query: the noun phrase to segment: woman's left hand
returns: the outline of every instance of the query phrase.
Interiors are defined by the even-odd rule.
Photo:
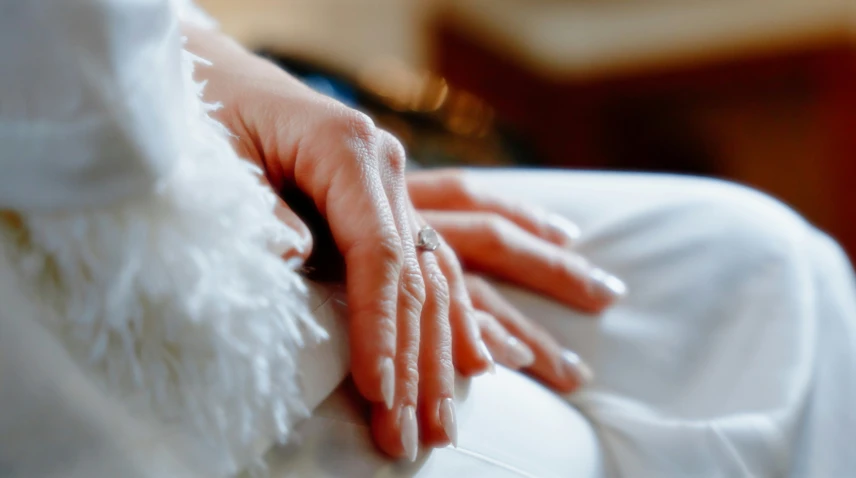
[[[266,181],[278,192],[292,186],[300,190],[328,226],[332,241],[344,260],[350,334],[351,375],[358,391],[372,404],[372,433],[381,449],[392,456],[416,459],[419,438],[428,445],[444,445],[457,439],[453,397],[455,368],[467,376],[482,373],[494,364],[480,333],[468,295],[452,294],[449,289],[463,289],[463,274],[453,252],[441,244],[432,255],[416,244],[422,224],[406,193],[404,150],[397,140],[374,125],[370,118],[308,88],[275,65],[252,54],[217,31],[201,30],[186,24],[187,48],[212,62],[195,69],[196,80],[206,80],[205,99],[222,104],[213,114],[232,134],[236,152],[262,169]],[[282,220],[307,236],[304,253],[310,248],[307,230],[283,201],[279,211]]]
[[[591,371],[575,353],[563,349],[547,332],[527,318],[504,298],[486,281],[472,272],[486,274],[551,297],[570,306],[588,313],[602,312],[625,294],[626,288],[621,280],[590,263],[569,248],[579,236],[579,229],[565,218],[542,211],[538,208],[496,197],[475,188],[467,182],[464,173],[454,170],[434,170],[408,173],[408,187],[413,203],[427,222],[438,231],[455,252],[468,273],[464,282],[478,314],[478,321],[485,341],[497,361],[512,368],[524,368],[560,391],[570,392],[591,379]]]

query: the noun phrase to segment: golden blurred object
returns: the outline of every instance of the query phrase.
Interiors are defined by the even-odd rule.
[[[449,89],[444,79],[440,78],[425,71],[416,71],[398,60],[391,58],[383,58],[370,63],[357,74],[357,81],[359,86],[385,100],[394,110],[427,113],[436,111],[441,107],[447,98]]]
[[[484,137],[490,132],[494,121],[494,112],[488,105],[471,94],[464,92],[458,92],[448,101],[444,112],[444,124],[451,132],[465,136]]]
[[[382,99],[390,108],[397,111],[435,115],[448,131],[461,136],[483,137],[488,134],[493,126],[494,114],[492,108],[472,94],[450,88],[445,79],[426,71],[418,71],[393,58],[383,58],[370,63],[357,74],[357,82],[360,87]]]
[[[420,111],[436,111],[444,104],[449,94],[449,87],[445,79],[431,75],[426,75],[421,95],[417,96],[417,100],[413,105],[415,110]]]
[[[357,73],[357,83],[361,87],[382,99],[392,108],[398,111],[410,111],[420,95],[422,80],[417,73],[394,59],[384,58],[370,63]]]

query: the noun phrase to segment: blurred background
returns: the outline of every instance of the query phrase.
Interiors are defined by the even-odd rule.
[[[425,165],[521,166],[663,172],[715,176],[750,185],[778,197],[837,238],[856,259],[856,31],[856,0],[197,0],[221,24],[222,29],[255,50],[261,51],[317,88],[371,114],[379,124],[398,135],[413,158]]]

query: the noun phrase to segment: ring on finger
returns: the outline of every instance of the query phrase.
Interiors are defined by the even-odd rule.
[[[440,247],[440,238],[436,231],[431,227],[426,225],[420,229],[417,235],[417,240],[415,244],[416,249],[427,252],[432,252],[436,250]]]

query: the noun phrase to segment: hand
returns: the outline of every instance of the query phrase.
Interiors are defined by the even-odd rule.
[[[420,419],[423,440],[436,445],[456,440],[453,397],[454,365],[465,374],[480,373],[492,366],[492,359],[481,339],[472,304],[466,294],[460,265],[446,245],[433,254],[417,252],[413,239],[422,224],[408,197],[404,174],[405,155],[400,144],[388,134],[376,128],[368,117],[313,91],[272,64],[252,54],[216,32],[188,29],[188,48],[214,64],[197,68],[197,78],[207,80],[206,100],[223,104],[215,115],[236,137],[235,146],[240,154],[260,166],[275,192],[291,184],[310,198],[328,223],[334,240],[345,261],[350,330],[352,376],[360,393],[373,403],[372,428],[377,444],[390,455],[415,458],[419,433],[416,418]],[[298,230],[307,230],[283,202],[279,217]]]
[[[464,173],[453,170],[416,171],[408,175],[408,186],[412,200],[426,221],[441,233],[461,260],[466,270],[487,274],[552,297],[568,305],[589,313],[599,313],[625,294],[627,288],[619,279],[597,267],[569,249],[579,234],[579,229],[564,218],[549,214],[537,208],[505,200],[476,189],[466,181]],[[488,282],[473,274],[466,276],[467,290],[479,312],[478,319],[482,333],[494,357],[500,362],[512,368],[524,368],[560,391],[569,392],[591,379],[591,371],[575,353],[563,349],[546,331],[528,319],[500,295]]]

